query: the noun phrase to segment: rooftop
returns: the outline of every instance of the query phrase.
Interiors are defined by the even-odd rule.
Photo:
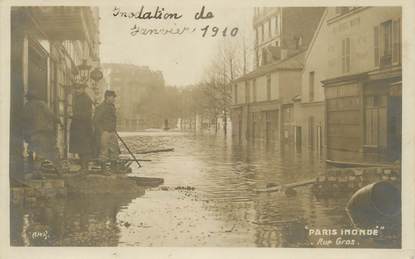
[[[285,70],[299,70],[303,69],[306,51],[302,49],[302,51],[296,53],[282,60],[277,61],[273,63],[259,67],[253,71],[235,80],[235,82],[238,82],[255,78],[271,72]]]

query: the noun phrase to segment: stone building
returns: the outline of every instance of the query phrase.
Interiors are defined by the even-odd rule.
[[[327,157],[329,161],[342,162],[371,162],[382,163],[400,160],[401,154],[401,127],[402,123],[401,108],[402,104],[401,27],[401,17],[402,13],[400,7],[338,7],[328,8],[327,17],[327,26],[329,31],[327,52],[328,66],[327,79],[323,80],[326,103],[326,117]]]
[[[147,128],[156,127],[158,128],[162,126],[163,120],[156,118],[158,116],[151,116],[152,108],[147,102],[151,97],[151,93],[156,93],[164,89],[165,85],[163,75],[160,71],[153,71],[146,67],[138,66],[130,64],[109,63],[103,64],[104,72],[108,77],[108,88],[115,91],[117,94],[117,99],[116,103],[118,118],[117,128],[121,131],[134,131]]]
[[[253,139],[263,139],[268,142],[281,140],[292,141],[294,137],[292,129],[293,125],[293,98],[300,94],[301,82],[301,73],[303,66],[305,51],[302,51],[279,62],[263,66],[247,74],[236,80],[233,89],[232,123],[233,135],[240,140]]]
[[[308,8],[287,7],[277,8],[255,8],[254,13],[253,25],[256,32],[255,48],[257,66],[255,70],[235,80],[232,89],[232,102],[231,113],[233,135],[242,142],[251,139],[263,139],[269,142],[279,141],[286,142],[295,142],[295,102],[301,94],[301,76],[307,47],[312,38],[325,8],[312,7]]]
[[[301,94],[298,98],[298,102],[295,103],[296,108],[295,121],[295,141],[298,146],[306,147],[314,151],[324,152],[325,142],[325,102],[324,90],[321,81],[327,78],[328,62],[324,57],[327,52],[328,40],[327,11],[326,9],[322,16],[319,24],[309,45],[305,55],[305,61],[304,68],[302,72]]]
[[[68,158],[68,146],[71,111],[72,88],[79,75],[78,67],[84,61],[93,69],[99,67],[100,62],[99,55],[99,32],[98,27],[99,15],[98,8],[92,7],[62,7],[58,6],[26,7],[11,7],[11,77],[10,156],[10,170],[12,174],[23,172],[24,140],[23,142],[21,114],[25,101],[24,95],[29,89],[38,93],[60,119],[64,126],[57,129],[58,145],[61,157]],[[92,95],[101,91],[89,82]]]

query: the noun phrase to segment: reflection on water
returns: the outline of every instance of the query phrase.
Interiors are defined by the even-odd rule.
[[[45,201],[40,201],[25,208],[21,206],[11,208],[11,225],[12,235],[11,244],[18,246],[24,245],[27,246],[117,246],[119,236],[119,229],[116,223],[116,219],[117,213],[131,201],[133,197],[105,195],[95,196],[92,195],[84,197],[71,197],[65,200],[60,199]]]
[[[208,136],[198,136],[175,133],[131,133],[125,135],[125,140],[134,151],[175,147],[174,152],[139,155],[140,158],[151,159],[153,162],[146,162],[142,168],[133,168],[133,173],[142,176],[163,177],[169,190],[158,188],[147,190],[145,195],[138,197],[106,197],[72,198],[65,201],[41,205],[31,208],[13,208],[12,244],[17,245],[112,246],[233,246],[284,247],[326,247],[322,245],[317,245],[318,237],[308,235],[307,228],[333,229],[348,228],[352,227],[344,209],[345,205],[351,194],[345,193],[335,198],[328,197],[317,199],[307,187],[298,189],[297,194],[289,197],[282,193],[255,193],[254,188],[262,188],[268,184],[281,184],[310,179],[324,170],[324,159],[317,154],[304,151],[300,152],[288,146],[268,145],[260,143],[243,145],[233,143],[231,138]],[[344,247],[399,247],[399,237],[393,242],[379,244],[368,238],[358,238],[358,245]],[[38,228],[42,230],[47,230],[50,236],[47,240],[35,239],[28,235]],[[177,186],[195,186],[195,191],[175,190]]]

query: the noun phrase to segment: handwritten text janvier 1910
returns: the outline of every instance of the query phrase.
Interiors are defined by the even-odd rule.
[[[130,33],[132,36],[141,35],[149,36],[147,35],[180,35],[187,33],[201,32],[201,37],[215,37],[220,35],[224,37],[228,36],[235,37],[240,29],[236,27],[231,28],[225,27],[220,27],[212,25],[206,25],[199,29],[191,26],[186,26],[170,28],[147,28],[137,24],[130,28]],[[119,7],[114,7],[113,12],[113,16],[116,17],[131,19],[148,20],[177,20],[182,18],[183,14],[176,12],[171,12],[167,11],[162,7],[156,6],[153,11],[148,11],[144,6],[140,6],[139,11],[127,11],[123,10]],[[201,9],[194,14],[194,20],[202,20],[211,19],[216,16],[204,6],[202,6]]]

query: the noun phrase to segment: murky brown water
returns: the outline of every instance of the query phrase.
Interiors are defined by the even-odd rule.
[[[72,197],[66,200],[13,208],[11,241],[12,245],[90,246],[211,246],[304,247],[396,247],[400,245],[399,239],[376,242],[367,237],[354,237],[354,245],[336,245],[334,237],[324,237],[333,240],[332,244],[319,243],[319,237],[307,235],[307,228],[333,229],[352,228],[344,208],[351,194],[345,193],[336,197],[316,198],[307,187],[297,188],[297,195],[288,197],[282,193],[255,193],[254,188],[261,188],[270,183],[281,184],[310,179],[324,169],[324,159],[318,155],[304,151],[300,152],[287,146],[258,144],[241,146],[233,143],[231,138],[187,134],[170,132],[153,133],[134,133],[124,134],[125,139],[134,151],[174,147],[174,152],[139,155],[140,158],[151,159],[153,162],[143,162],[143,168],[133,167],[133,174],[142,176],[161,177],[165,179],[165,187],[146,190],[144,196],[136,197],[117,196],[105,197]],[[177,186],[192,186],[195,190],[177,190]],[[47,238],[32,235],[36,232],[47,233]]]

